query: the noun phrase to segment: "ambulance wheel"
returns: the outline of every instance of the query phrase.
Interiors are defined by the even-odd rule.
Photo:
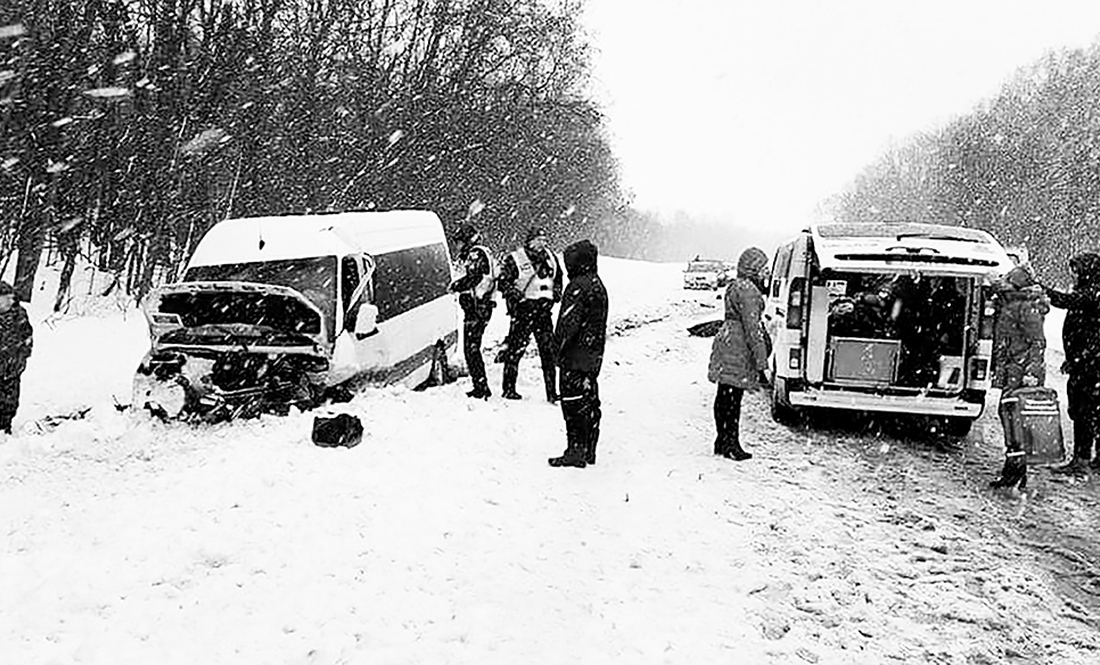
[[[971,429],[974,419],[965,417],[945,417],[943,423],[943,430],[946,435],[954,437],[963,438],[967,436]]]

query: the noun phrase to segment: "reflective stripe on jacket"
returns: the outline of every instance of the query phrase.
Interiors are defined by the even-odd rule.
[[[489,296],[494,290],[497,276],[497,267],[494,258],[487,248],[479,245],[475,245],[470,249],[480,251],[483,255],[488,265],[488,270],[481,278],[469,291],[477,300],[482,300]],[[472,253],[468,262],[468,270],[471,263],[474,263]]]
[[[552,270],[547,277],[539,277],[525,249],[521,248],[514,251],[512,257],[519,272],[514,286],[524,299],[534,300],[539,299],[554,299],[554,281],[558,268],[556,259],[551,255],[548,264]]]

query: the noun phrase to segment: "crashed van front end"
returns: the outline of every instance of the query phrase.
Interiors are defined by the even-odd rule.
[[[133,405],[165,418],[191,419],[212,422],[267,413],[287,413],[291,407],[309,408],[317,404],[331,360],[323,313],[299,292],[287,287],[239,282],[186,282],[158,288],[145,301],[144,310],[150,329],[151,347],[139,366],[134,379]]]

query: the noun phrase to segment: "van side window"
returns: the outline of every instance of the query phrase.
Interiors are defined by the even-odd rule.
[[[449,294],[448,288],[451,281],[450,264],[446,244],[440,243],[398,250],[374,256],[375,265],[373,283],[375,303],[379,309],[378,321],[382,322],[393,318],[431,301]]]
[[[354,256],[345,256],[341,262],[341,283],[342,303],[345,313],[351,305],[351,298],[360,281],[359,268]]]

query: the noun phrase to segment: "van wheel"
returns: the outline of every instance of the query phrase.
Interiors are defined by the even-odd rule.
[[[786,385],[786,379],[777,376],[773,378],[770,404],[770,408],[772,419],[776,422],[783,425],[794,425],[798,423],[799,419],[799,413],[789,404],[789,397]]]
[[[943,431],[947,436],[962,438],[966,437],[970,432],[974,419],[965,417],[945,417],[942,423]]]
[[[428,377],[425,383],[428,386],[440,386],[454,381],[454,377],[447,360],[447,353],[445,344],[441,341],[437,341],[433,353],[431,366]]]

